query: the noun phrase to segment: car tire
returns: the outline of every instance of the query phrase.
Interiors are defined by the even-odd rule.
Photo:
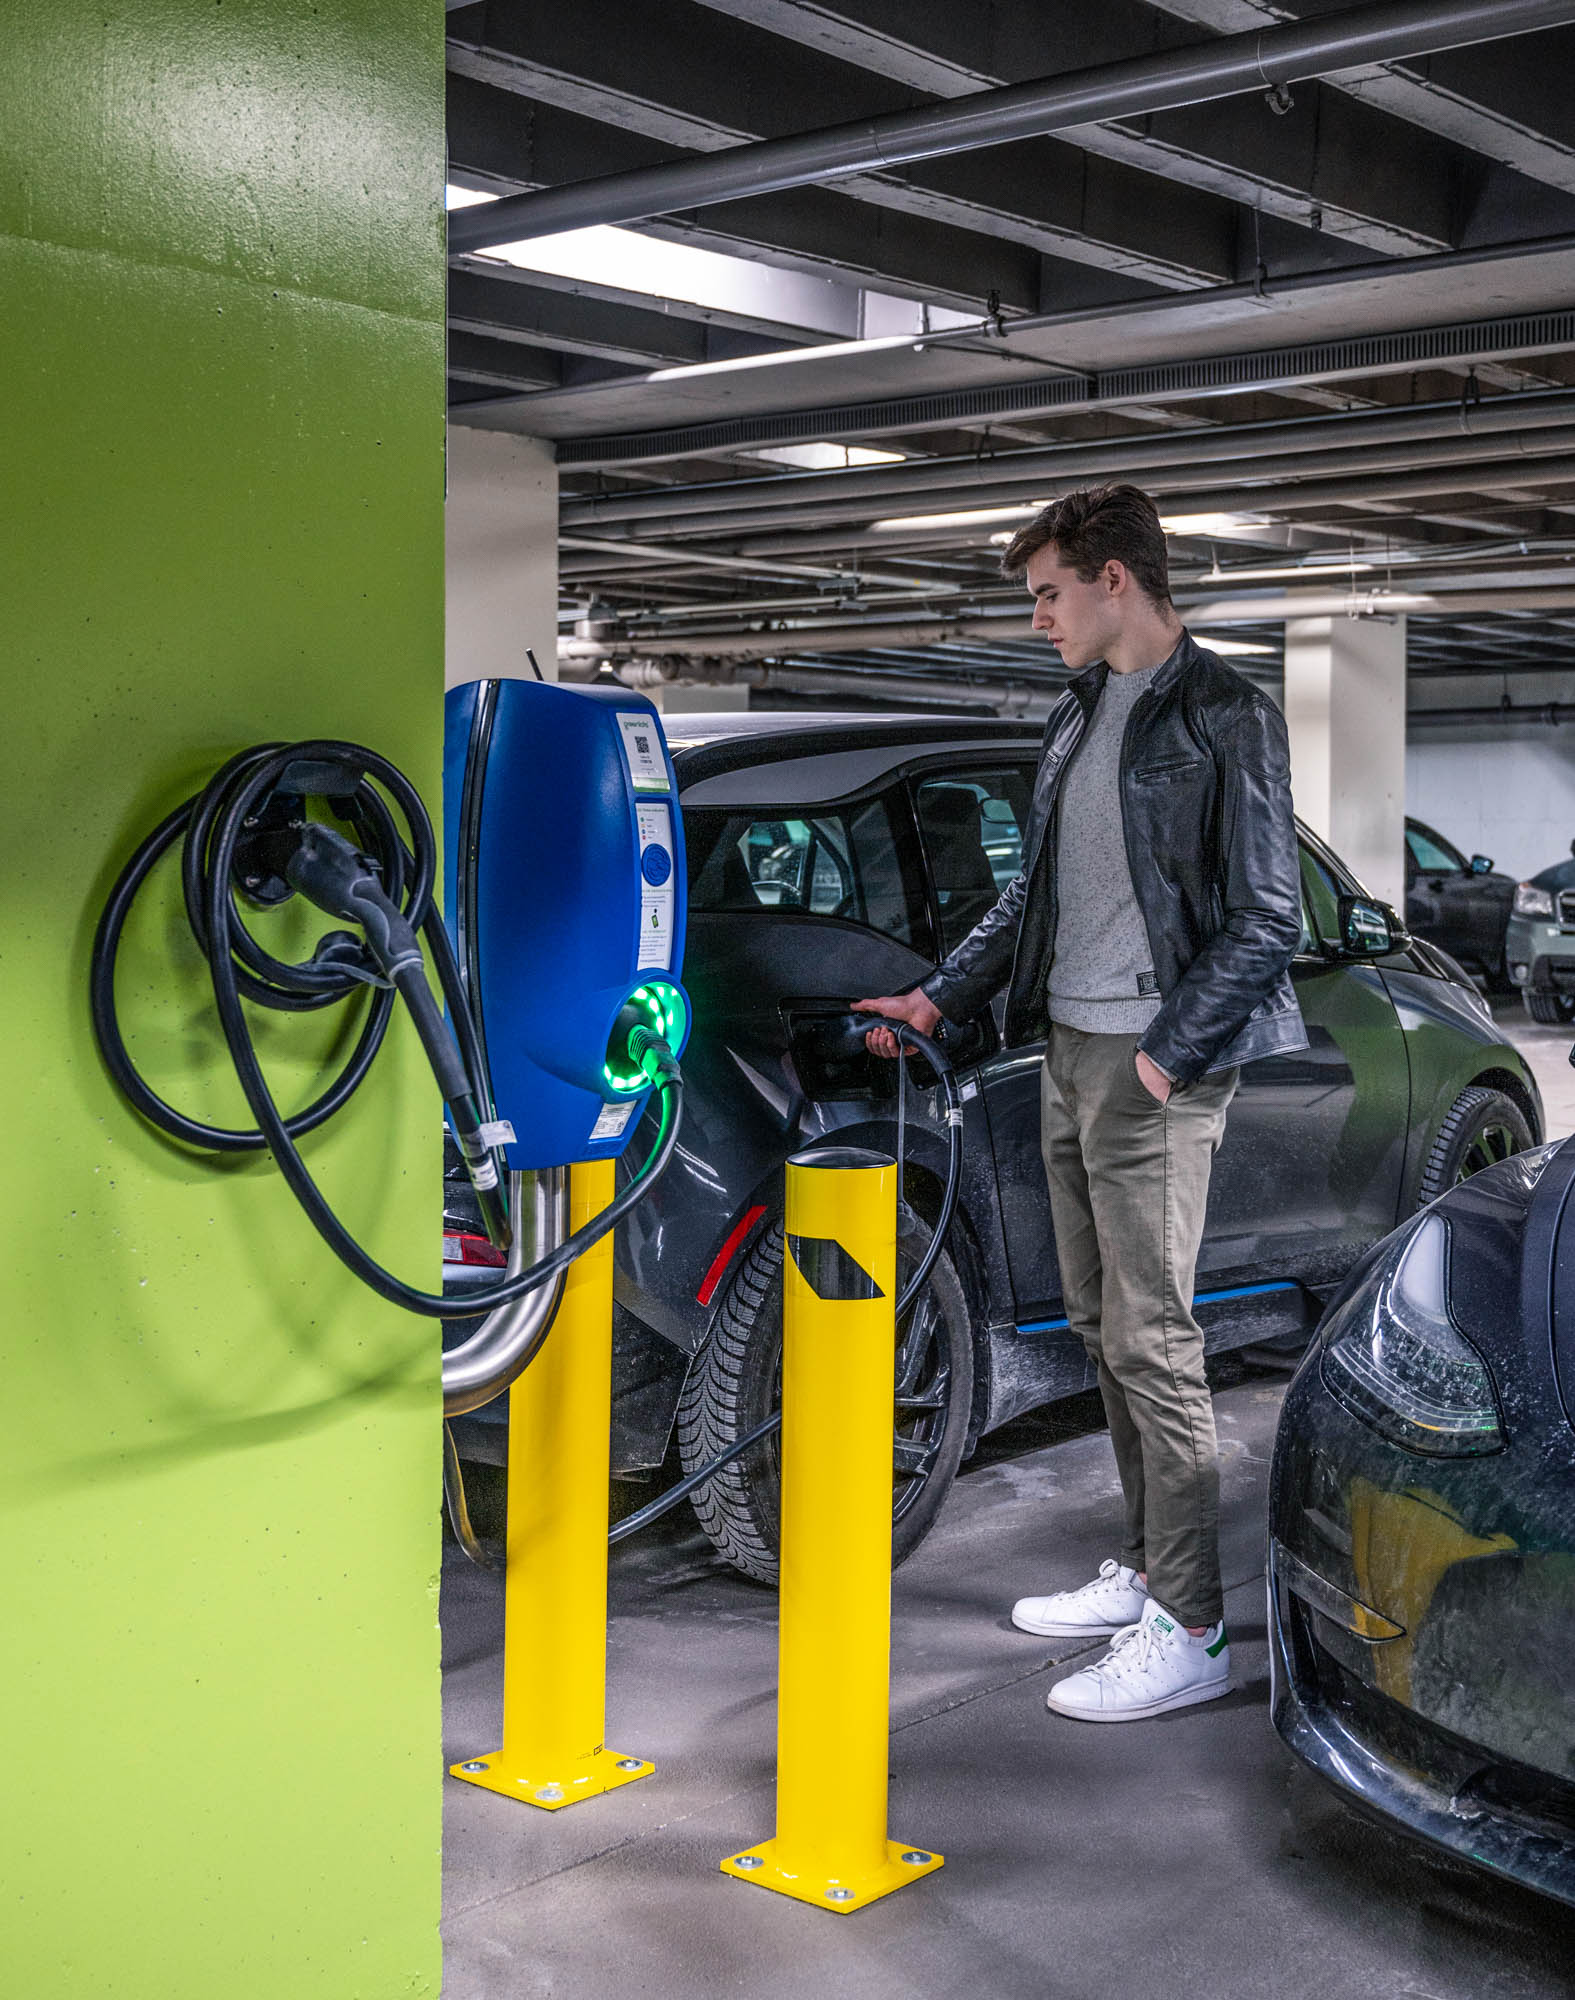
[[[1526,1009],[1534,1022],[1545,1025],[1567,1024],[1575,1019],[1575,997],[1553,992],[1543,993],[1526,989],[1523,994]]]
[[[894,1435],[893,1566],[911,1555],[933,1526],[964,1454],[973,1390],[973,1335],[967,1297],[951,1257],[943,1249],[922,1295],[898,1327],[898,1402]],[[686,1476],[701,1468],[770,1415],[780,1402],[782,1222],[779,1218],[759,1237],[736,1270],[710,1334],[692,1363],[678,1411],[678,1448]],[[773,1434],[721,1470],[690,1497],[694,1512],[719,1554],[741,1572],[762,1583],[775,1584],[779,1577],[780,1441]],[[898,1241],[898,1275],[914,1268],[931,1240],[928,1226],[908,1210]]]
[[[1504,1092],[1485,1086],[1471,1086],[1462,1092],[1439,1128],[1423,1171],[1417,1205],[1419,1209],[1484,1168],[1529,1147],[1535,1142],[1525,1115],[1520,1106]]]

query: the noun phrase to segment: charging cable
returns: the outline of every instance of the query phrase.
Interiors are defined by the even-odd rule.
[[[361,745],[327,739],[253,747],[232,759],[142,841],[112,888],[94,937],[90,1004],[96,1040],[111,1076],[142,1117],[182,1143],[217,1153],[268,1150],[321,1238],[356,1276],[387,1301],[431,1318],[470,1318],[523,1298],[562,1273],[643,1198],[674,1156],[681,1121],[682,1080],[671,1048],[645,1023],[628,1028],[628,1054],[659,1094],[659,1136],[641,1167],[609,1205],[535,1264],[484,1290],[444,1296],[412,1287],[379,1264],[349,1233],[313,1179],[295,1143],[340,1111],[363,1081],[386,1036],[396,994],[408,1007],[443,1099],[491,1240],[505,1247],[510,1238],[484,1054],[448,936],[432,898],[439,856],[431,822],[418,793],[397,766]],[[123,932],[137,895],[155,866],[179,842],[187,922],[208,964],[218,1017],[256,1127],[227,1129],[192,1118],[159,1096],[140,1073],[125,1044],[116,1008],[115,973]],[[284,1117],[263,1074],[242,1001],[297,1013],[329,1007],[370,987],[372,1003],[351,1052],[328,1086],[303,1111]],[[298,894],[359,929],[326,933],[305,962],[280,960],[257,943],[237,904],[237,890],[262,909]],[[306,815],[307,798],[320,796],[356,839]],[[447,1020],[427,980],[428,959],[447,1005]]]

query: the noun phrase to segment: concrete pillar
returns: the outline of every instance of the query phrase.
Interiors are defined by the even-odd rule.
[[[0,748],[0,933],[6,1299],[0,1431],[0,1546],[4,1551],[0,1989],[14,1996],[119,1996],[119,2000],[380,2000],[438,1993],[442,1774],[436,1612],[439,1332],[377,1298],[328,1252],[268,1159],[177,1150],[123,1101],[93,1046],[86,975],[99,905],[137,841],[233,753],[255,742],[342,737],[376,746],[432,801],[441,783],[444,69],[429,1],[170,0],[105,10],[93,0],[6,9],[0,123],[14,167],[0,178],[0,418],[9,505],[0,556],[7,727]],[[397,1021],[369,1078],[305,1149],[350,1232],[407,1281],[435,1288],[442,1184],[439,1099],[410,1029]],[[126,933],[117,985],[125,1034],[153,1089],[196,1117],[249,1124],[170,858],[149,877]],[[269,1073],[287,1108],[314,1097],[342,1059],[353,1006],[254,1017]],[[256,929],[293,956],[333,922],[297,909]]]
[[[743,712],[749,709],[749,689],[747,685],[692,685],[669,684],[651,693],[659,712],[665,715],[717,712]]]
[[[445,521],[446,573],[445,686],[479,678],[522,677],[531,674],[525,648],[533,648],[544,677],[556,680],[558,483],[553,446],[544,440],[454,425],[449,427]]]
[[[1301,819],[1323,837],[1372,894],[1401,910],[1404,897],[1405,740],[1405,620],[1308,617],[1286,622],[1284,710],[1289,731],[1294,802]]]

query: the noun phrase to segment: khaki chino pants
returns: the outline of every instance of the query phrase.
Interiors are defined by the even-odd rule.
[[[1095,1364],[1127,1508],[1121,1562],[1147,1574],[1149,1592],[1185,1626],[1207,1626],[1223,1616],[1218,1551],[1218,1470],[1212,1404],[1204,1373],[1203,1336],[1190,1307],[1211,1169],[1240,1072],[1232,1068],[1177,1087],[1161,1106],[1136,1075],[1136,1034],[1090,1034],[1053,1023],[1041,1078],[1042,1144],[1067,1318]]]

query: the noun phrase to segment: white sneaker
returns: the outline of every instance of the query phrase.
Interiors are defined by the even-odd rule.
[[[1012,1622],[1018,1629],[1045,1637],[1109,1637],[1141,1618],[1150,1600],[1135,1571],[1110,1559],[1101,1564],[1097,1578],[1079,1589],[1017,1600],[1012,1612]]]
[[[1223,1621],[1195,1638],[1149,1598],[1139,1621],[1119,1632],[1105,1658],[1052,1686],[1046,1706],[1070,1717],[1095,1722],[1116,1722],[1145,1718],[1218,1697],[1231,1690],[1229,1645]]]

